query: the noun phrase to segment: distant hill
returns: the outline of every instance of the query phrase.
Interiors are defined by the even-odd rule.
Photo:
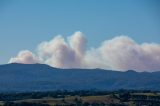
[[[54,68],[44,64],[23,64],[11,63],[13,64],[0,65],[0,92],[23,91],[39,91],[60,90],[88,90],[92,89],[103,90],[107,90],[128,89],[135,89],[156,90],[160,90],[160,72],[151,72],[153,73],[145,72],[136,72],[131,70],[129,71],[124,72],[108,70],[96,69],[62,69]]]

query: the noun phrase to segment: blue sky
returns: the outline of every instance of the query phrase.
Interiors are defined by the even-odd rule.
[[[49,40],[58,34],[60,34],[66,37],[72,35],[76,31],[80,31],[84,33],[88,41],[88,47],[95,47],[99,46],[101,42],[105,39],[110,39],[116,36],[121,35],[126,35],[130,37],[139,43],[147,42],[151,42],[160,43],[160,4],[159,0],[1,0],[0,3],[0,64],[7,63],[9,59],[13,56],[17,55],[20,50],[28,49],[34,52],[37,45],[42,41]]]

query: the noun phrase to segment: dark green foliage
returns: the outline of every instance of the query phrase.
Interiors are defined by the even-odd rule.
[[[86,102],[85,103],[84,101],[83,106],[90,106],[90,103]]]
[[[120,92],[119,97],[122,102],[127,102],[129,100],[131,96],[129,92],[125,93],[121,93]]]
[[[43,100],[45,97],[50,98],[57,98],[60,102],[55,105],[56,106],[60,106],[63,104],[64,104],[67,106],[108,106],[131,106],[126,104],[127,103],[132,102],[137,106],[143,106],[141,105],[150,106],[160,106],[160,95],[158,91],[150,91],[136,90],[138,91],[132,90],[127,90],[109,91],[97,91],[93,90],[87,91],[77,91],[57,90],[59,91],[47,92],[35,92],[17,93],[1,93],[0,96],[0,101],[5,101],[4,106],[50,106],[45,102],[35,103],[32,101],[28,102],[24,102],[25,100],[29,99],[39,99]],[[98,102],[94,101],[87,101],[83,99],[83,97],[92,98],[93,95],[93,97],[98,96],[96,97],[101,96],[110,100],[111,102],[112,103],[107,103],[104,98],[103,100]],[[69,102],[68,99],[66,99],[69,95],[69,98],[72,94],[72,97],[76,97]],[[24,100],[23,102],[15,102],[17,100]],[[118,101],[120,102],[114,102],[114,100]],[[63,103],[62,104],[58,104],[61,103]]]
[[[40,99],[44,97],[48,97],[59,98],[63,98],[67,95],[73,96],[77,95],[82,96],[90,96],[95,95],[93,96],[100,95],[106,95],[110,93],[109,91],[92,91],[94,90],[88,91],[83,91],[85,90],[77,91],[73,91],[61,90],[63,91],[59,90],[58,91],[46,92],[34,92],[18,93],[0,93],[0,101],[10,101],[17,100],[28,99],[32,98],[33,99]]]
[[[50,106],[48,104],[34,103],[23,102],[17,103],[11,102],[7,102],[3,105],[6,106]]]
[[[82,99],[78,98],[75,98],[74,101],[76,105],[77,106],[81,106],[82,104]]]

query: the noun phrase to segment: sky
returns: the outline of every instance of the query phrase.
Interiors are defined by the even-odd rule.
[[[95,60],[103,61],[97,55],[102,53],[103,50],[98,50],[104,47],[104,42],[110,41],[114,41],[118,42],[127,39],[127,42],[133,41],[134,43],[144,49],[146,47],[142,47],[145,43],[150,44],[149,47],[154,43],[156,47],[154,46],[156,54],[159,59],[159,54],[160,32],[160,4],[159,0],[0,0],[0,64],[5,64],[10,61],[17,62],[13,58],[17,56],[20,51],[30,53],[36,56],[35,60],[40,60],[50,65],[56,66],[64,68],[77,67],[81,67],[85,68],[89,66],[89,67],[93,68],[90,62],[86,62],[87,66],[83,65],[78,65],[82,63],[77,63],[76,65],[71,63],[66,65],[65,61],[70,58],[65,56],[66,60],[56,59],[55,60],[55,55],[51,60],[47,60],[48,54],[45,56],[40,56],[45,54],[46,50],[42,49],[43,46],[50,49],[57,44],[56,41],[60,42],[66,46],[69,50],[67,48],[67,52],[71,55],[70,52],[76,52],[73,55],[79,52],[85,52],[85,57],[87,57],[87,61],[89,61],[88,55],[93,58],[94,56],[99,58]],[[127,67],[121,67],[113,65],[104,64],[105,65],[96,65],[100,63],[91,63],[100,68],[104,68],[126,70],[129,68]],[[87,50],[76,51],[76,47],[72,47],[75,43],[72,42],[79,42],[77,47],[80,49],[86,48]],[[155,60],[151,58],[156,64],[152,69],[158,70],[159,60]],[[132,69],[140,69],[144,70],[151,68],[136,68],[140,66],[136,66]],[[65,65],[55,63],[55,61],[63,61]],[[85,43],[85,47],[79,47],[83,41]],[[55,53],[55,50],[52,50],[52,58]],[[146,57],[146,54],[142,56],[140,57]],[[150,50],[154,50],[152,46]],[[151,52],[147,52],[147,56]],[[49,46],[44,46],[44,43]],[[114,61],[109,61],[110,64]],[[108,57],[106,58],[107,62],[108,62]],[[74,51],[70,50],[71,49],[75,49]],[[82,39],[82,42],[78,41]],[[50,44],[54,44],[51,46],[50,48]],[[58,37],[57,35],[62,35]],[[60,45],[59,43],[57,47]]]

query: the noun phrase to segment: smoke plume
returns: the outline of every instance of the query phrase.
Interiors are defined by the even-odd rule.
[[[87,41],[83,33],[78,31],[79,32],[76,32],[66,40],[60,35],[59,35],[55,37],[49,41],[45,41],[39,44],[37,48],[37,53],[35,54],[27,50],[23,51],[20,51],[16,57],[11,58],[9,62],[14,63],[12,62],[29,64],[36,63],[44,63],[54,67],[63,68],[99,68],[116,70],[123,71],[133,69],[131,70],[144,71],[160,71],[160,44],[152,43],[145,43],[139,44],[137,43],[132,39],[126,36],[119,36],[112,39],[103,41],[99,47],[95,48],[86,49],[87,47],[86,48]]]

